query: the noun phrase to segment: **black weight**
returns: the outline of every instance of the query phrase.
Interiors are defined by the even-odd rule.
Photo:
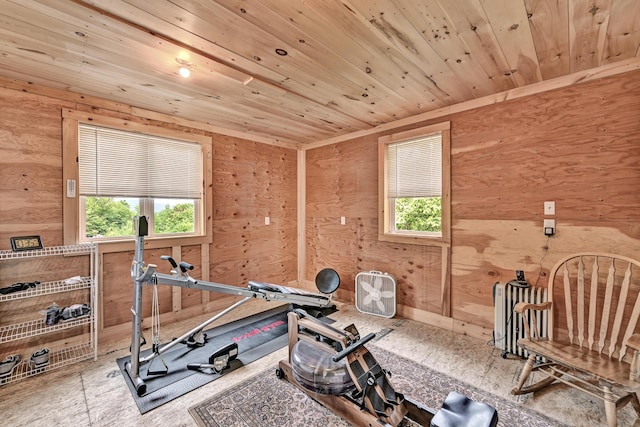
[[[337,272],[330,268],[325,268],[316,274],[315,283],[317,288],[321,293],[330,294],[334,292],[339,287],[340,283],[340,278]]]

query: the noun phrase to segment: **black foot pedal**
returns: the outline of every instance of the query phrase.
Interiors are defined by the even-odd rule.
[[[195,333],[182,342],[191,348],[196,348],[204,346],[206,344],[207,334],[205,333]]]
[[[214,352],[209,358],[209,364],[201,364],[193,363],[187,365],[187,368],[191,370],[209,369],[214,373],[219,373],[228,368],[230,362],[236,358],[238,354],[238,347],[237,343],[231,343]]]

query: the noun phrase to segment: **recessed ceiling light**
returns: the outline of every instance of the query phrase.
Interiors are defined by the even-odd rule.
[[[185,67],[181,67],[179,70],[179,74],[184,78],[188,78],[190,75],[190,71],[189,69]]]

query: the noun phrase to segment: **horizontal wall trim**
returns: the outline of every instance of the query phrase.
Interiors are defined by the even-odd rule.
[[[466,335],[486,342],[490,340],[492,336],[492,330],[479,326],[457,320],[453,318],[403,305],[398,304],[396,312],[398,317],[413,320],[433,326],[458,334]]]

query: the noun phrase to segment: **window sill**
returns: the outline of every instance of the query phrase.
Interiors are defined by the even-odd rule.
[[[387,242],[408,244],[428,246],[448,247],[451,245],[450,240],[439,236],[421,236],[405,234],[393,234],[389,233],[387,234],[378,234],[378,240]]]
[[[207,236],[198,236],[162,237],[149,238],[145,235],[144,244],[144,249],[153,249],[180,246],[189,246],[212,243],[212,239]],[[99,253],[108,253],[132,251],[135,250],[135,241],[132,237],[131,239],[121,240],[111,240],[103,241],[97,240],[93,242],[98,244]]]

